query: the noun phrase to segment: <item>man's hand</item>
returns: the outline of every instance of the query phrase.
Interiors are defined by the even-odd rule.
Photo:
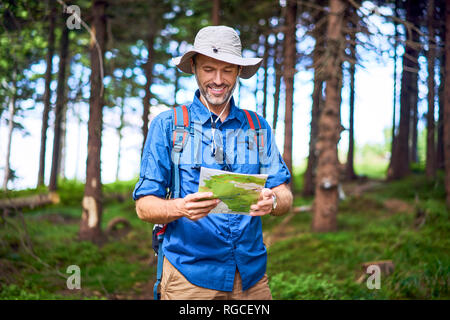
[[[259,201],[255,204],[250,207],[251,210],[250,213],[251,216],[261,216],[272,213],[273,201],[273,196],[274,192],[270,189],[266,188],[262,189],[262,190],[260,194]]]
[[[210,211],[216,207],[220,201],[219,199],[211,199],[214,193],[210,192],[199,192],[190,194],[178,200],[177,204],[177,208],[181,215],[193,221],[196,221],[208,215]]]

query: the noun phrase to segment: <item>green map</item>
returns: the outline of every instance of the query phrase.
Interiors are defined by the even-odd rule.
[[[202,167],[200,173],[199,192],[213,192],[213,197],[221,200],[217,207],[210,212],[211,213],[249,214],[250,206],[257,203],[261,191],[264,187],[268,176],[264,174],[243,174],[207,168]]]

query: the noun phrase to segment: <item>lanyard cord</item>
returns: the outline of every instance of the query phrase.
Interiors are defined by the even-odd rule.
[[[232,94],[230,94],[230,95],[222,110],[216,120],[214,121],[212,117],[212,113],[209,107],[208,101],[207,100],[204,96],[206,105],[210,113],[211,126],[212,134],[212,142],[211,149],[212,147],[212,152],[215,156],[216,148],[215,135],[216,125],[216,124],[225,110],[230,100],[231,100]]]

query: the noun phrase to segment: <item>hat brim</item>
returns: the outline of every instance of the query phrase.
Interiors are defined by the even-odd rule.
[[[242,66],[240,77],[244,79],[248,79],[256,73],[260,66],[263,60],[262,58],[244,58],[236,56],[231,54],[223,53],[213,53],[200,50],[196,49],[191,49],[182,56],[171,59],[177,67],[182,71],[186,73],[193,74],[191,66],[191,58],[196,54],[202,54],[211,58],[233,64],[237,65]]]

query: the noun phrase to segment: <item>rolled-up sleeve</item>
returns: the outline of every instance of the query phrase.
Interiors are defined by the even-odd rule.
[[[151,121],[142,156],[141,163],[139,180],[136,184],[133,194],[133,199],[136,200],[143,196],[152,195],[163,198],[166,194],[166,189],[171,185],[171,168],[170,153],[171,151],[169,143],[170,130],[171,116],[172,112],[169,110],[160,114]]]
[[[268,176],[265,187],[268,188],[273,188],[280,185],[284,183],[290,183],[291,175],[278,149],[275,141],[275,137],[272,133],[271,128],[267,122],[264,118],[258,115],[263,130],[264,144],[264,152],[263,159],[260,159],[261,161],[262,168],[265,168],[265,172]]]

